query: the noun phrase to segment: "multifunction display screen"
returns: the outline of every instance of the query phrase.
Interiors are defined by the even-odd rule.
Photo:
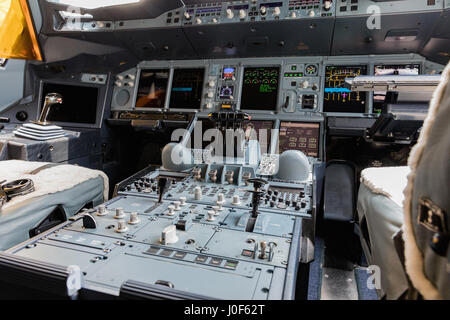
[[[174,70],[171,92],[170,103],[170,108],[185,109],[200,109],[205,70],[204,68],[197,68],[193,69],[178,69]]]
[[[312,157],[319,157],[320,123],[294,122],[281,122],[279,132],[279,154],[287,150],[297,150],[301,151],[306,155]]]
[[[235,77],[236,72],[236,68],[233,66],[228,66],[223,68],[222,79],[225,80],[233,80]]]
[[[169,76],[169,69],[164,69],[152,70],[142,69],[140,75],[139,83],[136,101],[136,108],[164,108],[166,99]]]
[[[244,123],[243,128],[245,135],[245,140],[258,140],[260,144],[261,153],[269,153],[269,149],[271,137],[271,129],[273,128],[274,122],[269,120],[268,121],[258,120],[255,120]]]
[[[279,81],[280,67],[252,67],[244,68],[241,102],[241,110],[276,110],[277,106]]]
[[[323,108],[325,112],[337,112],[360,113],[365,113],[366,107],[366,92],[352,91],[344,86],[346,78],[353,78],[360,75],[367,75],[367,66],[326,66],[325,84]]]

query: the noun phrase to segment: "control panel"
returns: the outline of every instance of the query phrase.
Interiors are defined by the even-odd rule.
[[[184,11],[181,23],[185,26],[195,25],[227,23],[255,22],[274,21],[286,19],[294,20],[297,19],[308,19],[320,17],[330,17],[334,16],[334,1],[308,0],[270,1],[264,0],[253,0],[249,1],[242,1],[238,2],[232,1],[225,1],[221,3],[215,2],[207,3],[203,2],[195,3],[195,1],[188,2]],[[171,19],[169,23],[177,23],[176,19]],[[168,20],[173,15],[168,14]]]
[[[202,164],[193,168],[190,174],[184,177],[171,177],[167,191],[162,198],[173,201],[172,205],[177,207],[182,203],[190,202],[200,204],[212,204],[211,210],[220,211],[227,207],[247,209],[252,208],[252,193],[253,187],[249,180],[257,176],[255,172],[262,173],[251,167],[234,165]],[[298,216],[310,217],[312,209],[312,192],[311,181],[285,184],[285,182],[272,180],[265,188],[265,193],[258,204],[261,211]],[[159,198],[157,179],[161,176],[161,172],[157,170],[141,174],[120,184],[116,192],[121,195],[134,195],[152,198]]]
[[[116,197],[110,201],[76,215],[66,223],[41,235],[26,243],[10,250],[14,255],[39,261],[40,265],[47,263],[64,266],[77,265],[83,275],[83,288],[111,296],[121,296],[123,288],[130,281],[137,281],[142,285],[154,285],[156,290],[169,287],[185,294],[219,299],[294,299],[295,278],[298,268],[300,242],[302,235],[302,220],[312,218],[312,179],[295,183],[273,179],[263,180],[256,175],[254,166],[236,165],[200,164],[186,172],[175,172],[149,167],[119,184],[115,191]],[[244,290],[236,290],[237,286],[244,286]]]
[[[165,61],[143,61],[134,68],[125,71],[115,76],[112,104],[112,111],[135,111],[168,110],[197,112],[201,117],[218,110],[243,110],[255,117],[270,115],[269,119],[289,120],[291,115],[296,115],[305,119],[320,120],[324,113],[365,116],[373,112],[373,99],[372,94],[353,92],[344,87],[345,79],[361,75],[374,75],[376,71],[394,65],[401,69],[411,65],[420,72],[423,68],[424,59],[415,55],[398,55],[396,56],[366,56],[275,58],[217,59],[205,60]]]

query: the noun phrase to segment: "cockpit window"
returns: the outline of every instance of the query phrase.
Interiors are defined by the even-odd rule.
[[[113,6],[120,5],[135,3],[139,2],[141,0],[98,0],[94,1],[90,0],[47,0],[47,2],[49,2],[68,5],[81,8],[90,9],[94,9],[104,7],[109,7]]]

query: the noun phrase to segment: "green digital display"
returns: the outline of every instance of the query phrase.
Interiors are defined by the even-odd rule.
[[[241,105],[241,110],[276,110],[277,105],[280,70],[279,65],[274,67],[252,67],[244,68],[243,84],[242,88]]]

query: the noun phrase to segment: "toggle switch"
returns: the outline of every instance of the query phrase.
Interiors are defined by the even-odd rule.
[[[266,246],[266,241],[261,241],[260,244],[260,253],[259,258],[261,259],[265,259],[266,257],[266,252],[265,254]]]
[[[163,229],[160,240],[161,244],[165,245],[170,244],[175,244],[179,239],[176,233],[176,226],[174,225],[169,225]]]

